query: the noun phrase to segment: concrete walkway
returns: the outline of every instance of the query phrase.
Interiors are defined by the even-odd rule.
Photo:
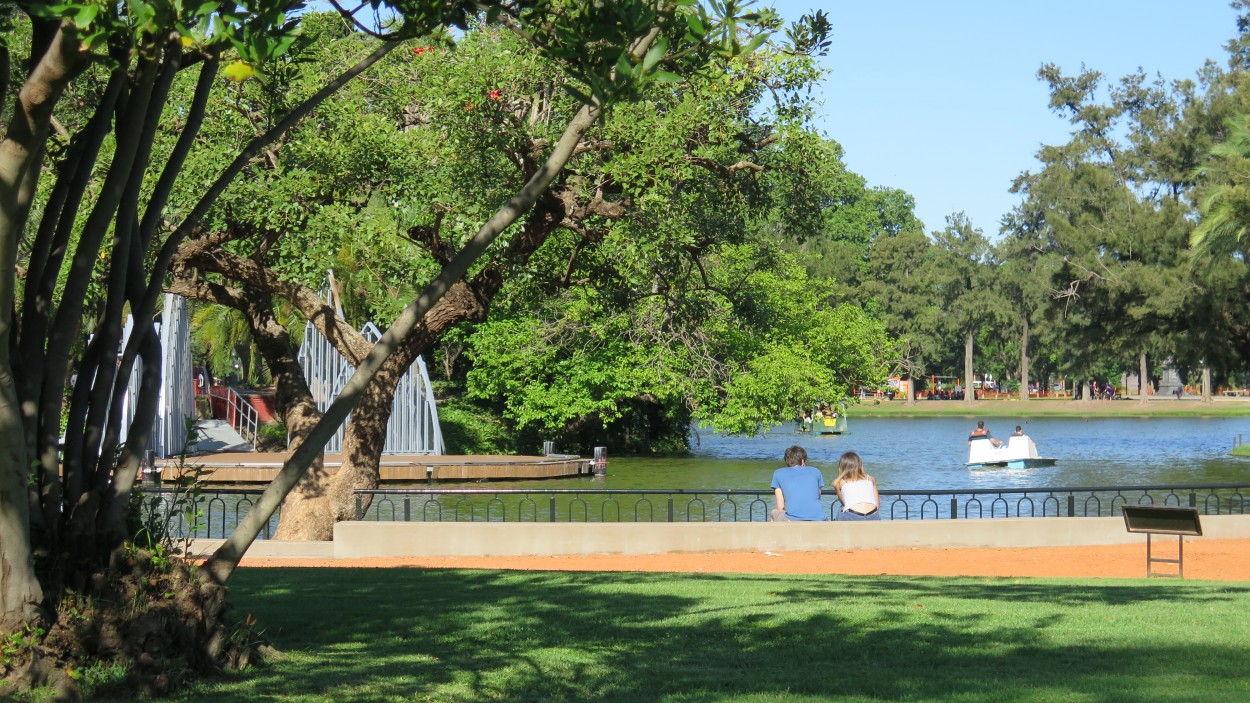
[[[197,455],[221,452],[253,452],[253,447],[224,420],[214,419],[207,419],[198,421],[197,426],[199,438],[189,450],[190,454]]]

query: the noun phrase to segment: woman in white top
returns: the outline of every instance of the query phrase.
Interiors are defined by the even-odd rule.
[[[838,515],[838,520],[862,521],[867,520],[880,520],[879,506],[880,502],[876,481],[864,471],[860,456],[854,452],[845,452],[839,460],[839,474],[833,485],[843,506],[842,512]]]

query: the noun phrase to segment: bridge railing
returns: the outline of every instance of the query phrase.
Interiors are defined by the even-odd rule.
[[[773,491],[725,489],[540,489],[387,488],[356,491],[357,520],[424,522],[766,522],[773,503]],[[1250,514],[1250,484],[1211,484],[925,490],[881,490],[881,517],[894,520],[970,519],[1013,517],[1075,517],[1118,516],[1123,505],[1161,505],[1195,507],[1203,515]],[[196,518],[175,520],[171,531],[179,537],[225,538],[256,501],[263,489],[207,489],[200,491],[193,511],[181,510]],[[841,507],[832,491],[826,491],[822,500],[828,518],[835,519]],[[173,496],[175,490],[143,487],[148,494]],[[260,536],[268,539],[278,523],[276,514]]]
[[[213,408],[214,415],[225,415],[220,419],[225,419],[232,428],[236,430],[245,441],[255,446],[259,424],[259,413],[249,400],[241,395],[230,386],[213,386],[208,392]]]

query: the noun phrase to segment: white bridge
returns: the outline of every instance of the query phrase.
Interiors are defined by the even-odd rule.
[[[159,406],[148,448],[161,458],[173,457],[183,452],[187,443],[186,419],[196,417],[195,384],[186,301],[181,296],[166,294],[160,321],[155,324],[160,337],[162,370]],[[424,361],[419,356],[415,363],[407,370],[397,386],[383,454],[443,454],[444,446],[435,400]],[[308,384],[318,408],[324,411],[338,394],[355,369],[311,323],[307,323],[299,358]],[[259,424],[255,408],[239,393],[227,387],[225,420],[246,440],[254,443]],[[122,411],[121,436],[123,443],[133,418],[141,380],[142,362],[137,358]],[[330,271],[323,294],[341,320],[343,315],[333,276]],[[344,432],[341,426],[326,446],[327,453],[340,453]],[[382,333],[369,321],[360,333],[375,344]],[[124,348],[133,329],[133,322],[128,316],[122,342]]]
[[[382,454],[444,454],[444,444],[435,401],[424,360],[419,356],[397,384]],[[356,368],[308,321],[299,355],[304,374],[318,408],[325,411],[354,372]],[[344,317],[335,279],[331,270],[327,275],[322,295],[341,321]],[[344,431],[341,426],[325,447],[326,453],[341,453]],[[376,343],[383,334],[372,322],[366,322],[360,333],[371,343]]]

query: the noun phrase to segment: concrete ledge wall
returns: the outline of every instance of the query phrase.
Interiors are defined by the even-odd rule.
[[[256,558],[298,558],[329,559],[334,557],[333,543],[326,541],[296,541],[256,540],[250,547],[244,556]],[[188,551],[189,555],[195,557],[208,557],[225,542],[221,539],[196,539],[191,541]]]
[[[1127,533],[1121,517],[1099,518],[1016,518],[961,520],[891,521],[867,523],[538,523],[342,522],[335,525],[333,551],[335,558],[426,556],[487,556],[672,553],[722,551],[806,551],[930,547],[934,548],[1079,546],[1145,542],[1146,535]],[[1201,517],[1204,536],[1186,540],[1250,538],[1250,515]],[[261,556],[250,549],[248,556]]]

